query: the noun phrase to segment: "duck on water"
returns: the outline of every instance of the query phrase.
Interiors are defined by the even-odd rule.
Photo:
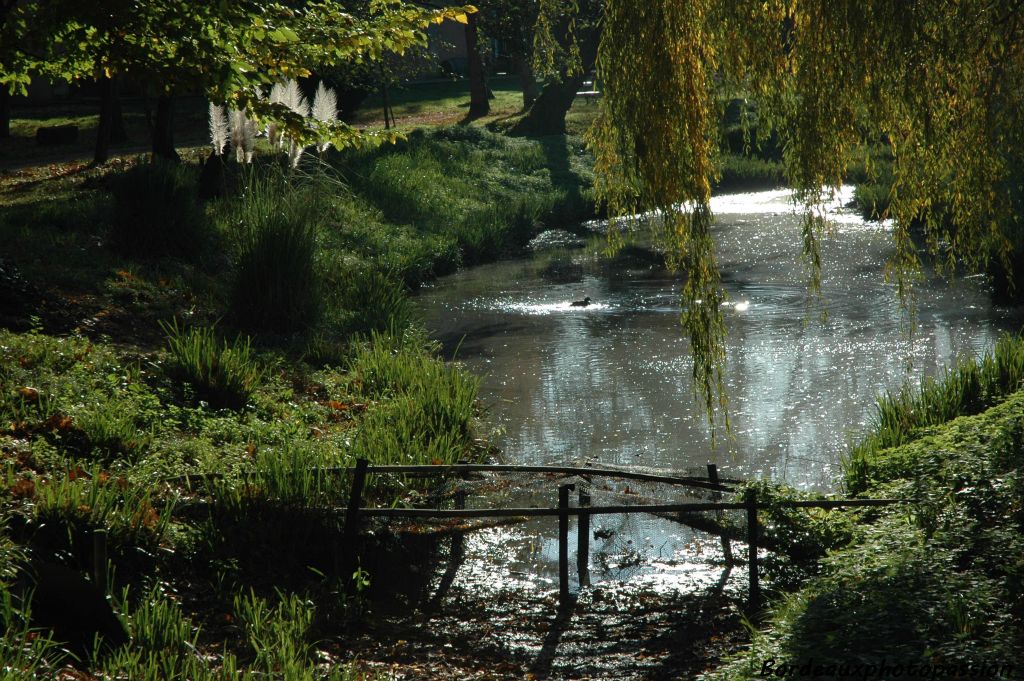
[[[588,307],[591,303],[591,298],[588,296],[582,300],[572,301],[570,306],[577,307]]]

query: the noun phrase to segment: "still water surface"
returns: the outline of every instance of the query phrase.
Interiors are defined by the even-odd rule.
[[[804,489],[836,490],[842,456],[849,441],[869,426],[876,393],[937,373],[960,357],[977,355],[992,346],[1001,333],[1019,328],[1019,313],[991,305],[979,279],[928,279],[917,288],[918,315],[910,335],[908,317],[882,272],[892,247],[888,227],[863,221],[840,206],[851,197],[843,191],[828,211],[832,232],[822,242],[825,321],[808,304],[807,271],[800,262],[800,221],[786,190],[715,197],[712,207],[717,219],[715,235],[728,303],[727,385],[733,438],[712,449],[704,411],[693,398],[691,350],[679,324],[681,280],[641,257],[615,266],[600,255],[600,247],[544,254],[477,267],[443,279],[421,293],[417,300],[428,329],[472,371],[483,377],[481,396],[502,434],[496,440],[510,462],[548,464],[602,463],[681,471],[702,471],[708,462],[716,462],[724,475],[740,478],[771,478]],[[628,520],[629,525],[663,553],[693,545],[695,535],[664,520]],[[522,560],[550,565],[557,555],[550,541],[532,539]],[[569,305],[586,295],[595,301],[586,308]]]

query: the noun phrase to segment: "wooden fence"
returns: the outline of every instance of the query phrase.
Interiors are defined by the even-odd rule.
[[[747,534],[749,577],[749,597],[752,608],[758,607],[761,599],[757,558],[760,532],[758,514],[764,506],[758,502],[756,490],[750,489],[744,501],[591,506],[591,497],[584,489],[579,492],[577,507],[570,506],[569,499],[575,485],[563,484],[558,487],[558,508],[527,507],[482,509],[366,508],[361,506],[365,482],[367,474],[407,474],[437,476],[475,472],[509,472],[542,474],[589,475],[654,482],[712,490],[714,499],[724,492],[734,492],[732,485],[741,481],[718,478],[716,466],[708,465],[708,478],[666,476],[596,468],[576,467],[459,464],[431,466],[369,466],[367,461],[360,459],[352,469],[334,469],[352,472],[352,486],[345,518],[344,535],[349,546],[354,546],[361,517],[406,518],[457,518],[558,517],[559,577],[560,604],[568,604],[570,597],[569,584],[568,537],[569,517],[577,517],[577,568],[580,585],[588,584],[590,517],[603,514],[720,512],[730,510],[745,510],[747,515]],[[822,508],[875,507],[910,502],[902,499],[845,499],[827,500],[774,501],[771,506],[786,508]],[[723,550],[728,561],[732,557],[729,539],[723,536]]]

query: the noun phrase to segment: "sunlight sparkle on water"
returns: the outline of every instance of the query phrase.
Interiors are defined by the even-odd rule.
[[[608,304],[592,302],[586,306],[574,306],[571,301],[549,302],[537,302],[502,300],[490,301],[490,309],[512,312],[528,315],[573,314],[584,314],[611,310],[612,306]]]

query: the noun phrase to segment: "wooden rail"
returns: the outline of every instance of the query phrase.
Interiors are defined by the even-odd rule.
[[[748,490],[746,500],[738,502],[710,502],[591,506],[589,493],[580,492],[578,508],[569,507],[569,492],[575,488],[571,483],[558,486],[558,508],[529,507],[484,509],[457,508],[453,509],[408,508],[359,508],[364,477],[361,473],[388,472],[426,472],[443,468],[436,466],[367,466],[363,459],[357,463],[346,519],[345,537],[355,536],[359,516],[393,518],[482,518],[505,517],[555,517],[559,519],[558,536],[559,552],[559,599],[562,606],[568,605],[569,597],[568,540],[568,518],[575,516],[579,517],[577,537],[577,569],[581,586],[589,582],[589,517],[602,514],[719,512],[729,510],[745,510],[747,514],[747,532],[749,579],[749,598],[752,609],[757,609],[761,602],[757,556],[760,532],[758,512],[768,505],[759,504],[756,490]],[[877,507],[911,502],[903,499],[842,499],[838,500],[800,500],[772,502],[771,507],[788,508],[820,508]],[[442,467],[464,473],[479,470],[491,470],[540,473],[590,471],[594,474],[607,475],[608,471],[567,467],[537,466],[501,466],[456,464]],[[647,474],[617,472],[620,478],[666,481],[664,477]],[[709,481],[701,484],[717,491],[733,491],[711,481],[717,479],[717,470],[709,464]],[[675,478],[679,484],[693,485],[694,480],[687,478]],[[723,536],[725,556],[732,555],[727,539]]]

